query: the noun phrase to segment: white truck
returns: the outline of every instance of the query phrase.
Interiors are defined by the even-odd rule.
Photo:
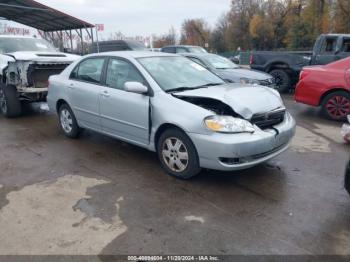
[[[48,88],[48,80],[51,75],[59,74],[70,64],[80,57],[75,55],[58,52],[50,43],[45,40],[38,38],[0,35],[0,111],[6,117],[11,118],[20,116],[22,112],[22,104],[24,101],[29,102],[41,102],[46,100]]]

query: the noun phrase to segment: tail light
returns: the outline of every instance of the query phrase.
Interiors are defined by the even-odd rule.
[[[250,56],[250,61],[249,62],[251,66],[254,62],[254,58],[252,54]]]

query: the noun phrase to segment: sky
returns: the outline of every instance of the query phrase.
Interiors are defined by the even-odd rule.
[[[183,19],[194,18],[203,18],[208,22],[210,26],[214,26],[219,17],[229,10],[231,0],[98,0],[35,0],[39,2],[94,24],[105,24],[105,29],[104,36],[108,36],[112,32],[121,32],[127,36],[149,36],[153,34],[159,35],[168,32],[172,25],[179,32]]]

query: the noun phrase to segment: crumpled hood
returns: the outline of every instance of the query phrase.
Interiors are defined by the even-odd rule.
[[[62,62],[67,63],[65,62],[71,63],[75,61],[81,57],[77,55],[76,55],[58,52],[45,52],[25,51],[21,51],[19,52],[8,53],[5,55],[7,55],[14,58],[18,61],[25,61],[46,62]]]
[[[227,79],[238,80],[241,78],[245,78],[257,80],[266,80],[272,78],[272,76],[268,74],[258,71],[241,68],[236,68],[238,69],[218,69],[217,72],[222,78]]]
[[[173,95],[177,97],[198,97],[216,99],[228,105],[238,114],[246,119],[250,119],[255,114],[264,113],[281,108],[285,108],[282,100],[278,92],[270,88],[259,86],[235,84],[226,84],[228,85],[215,86],[207,88],[203,88],[175,93]]]

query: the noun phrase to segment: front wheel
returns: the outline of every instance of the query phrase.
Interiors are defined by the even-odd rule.
[[[350,93],[343,91],[337,91],[330,94],[329,94],[323,99],[322,104],[322,112],[325,117],[331,120],[335,120],[340,121],[346,120],[346,116],[350,114]]]
[[[163,167],[167,173],[175,177],[182,179],[189,179],[193,177],[199,173],[201,169],[199,165],[199,161],[196,149],[191,140],[185,133],[178,129],[173,128],[165,131],[160,137],[157,146],[157,151],[159,159]]]
[[[73,112],[70,107],[67,104],[63,104],[59,109],[59,121],[61,129],[66,136],[70,138],[77,138],[79,135],[81,130],[79,127]]]
[[[284,93],[288,92],[288,91],[291,87],[291,78],[289,74],[285,71],[281,69],[274,69],[276,70],[272,70],[270,73],[274,78],[275,80],[276,88],[279,92]]]
[[[15,86],[0,84],[0,108],[1,112],[4,116],[8,118],[12,118],[20,116],[22,111],[21,104],[20,99],[19,101],[17,90]]]

